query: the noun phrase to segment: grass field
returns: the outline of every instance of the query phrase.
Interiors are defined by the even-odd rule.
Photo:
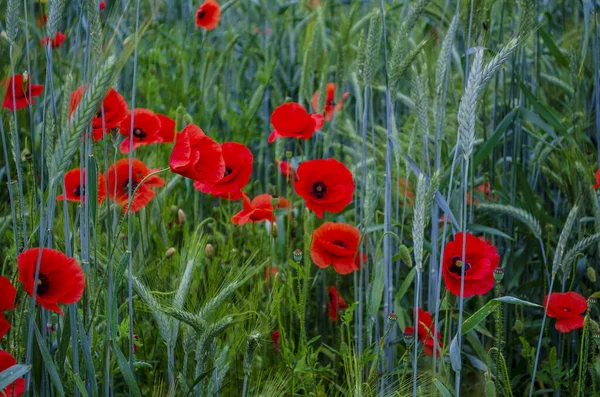
[[[203,3],[186,0],[0,0],[0,130],[2,145],[0,163],[0,388],[6,396],[486,396],[600,396],[599,268],[600,240],[600,89],[598,4],[597,0],[207,0]]]

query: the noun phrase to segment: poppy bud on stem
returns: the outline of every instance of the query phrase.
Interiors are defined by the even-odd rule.
[[[184,211],[181,209],[179,209],[178,212],[178,220],[180,224],[181,224],[185,223],[186,219],[186,215]]]
[[[210,259],[213,257],[214,253],[214,246],[213,248],[212,244],[208,243],[205,248],[205,254],[208,259]]]
[[[169,258],[174,255],[175,251],[175,248],[173,247],[169,247],[165,254],[166,259],[167,258]]]

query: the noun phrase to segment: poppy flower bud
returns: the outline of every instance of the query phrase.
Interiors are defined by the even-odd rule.
[[[517,319],[515,323],[514,329],[518,334],[522,334],[524,326],[521,320],[519,319]]]
[[[185,212],[181,209],[179,209],[178,212],[178,220],[180,224],[185,223],[186,219],[186,217]]]
[[[303,258],[303,251],[299,249],[297,249],[293,251],[293,260],[298,263],[302,262]]]
[[[590,281],[595,282],[596,282],[596,274],[595,269],[591,267],[587,267],[587,275]]]
[[[208,243],[205,248],[205,254],[208,259],[212,258],[214,254],[214,247],[211,245],[213,244]]]
[[[406,329],[403,334],[404,341],[406,345],[409,345],[413,343],[414,337],[414,331],[410,329]]]
[[[278,236],[278,227],[277,223],[272,223],[271,232],[271,234],[273,238],[277,238]]]
[[[293,154],[292,151],[288,150],[286,152],[286,158],[291,159]]]
[[[496,391],[495,383],[491,380],[489,380],[486,382],[485,389],[485,397],[496,397],[497,394]]]
[[[494,279],[495,279],[497,283],[499,283],[503,280],[505,271],[505,269],[501,267],[499,267],[494,270]]]
[[[23,77],[23,83],[26,84],[28,80],[28,72],[26,71],[24,71],[22,75]]]
[[[593,338],[596,344],[599,345],[600,345],[600,331],[595,331],[593,334]]]
[[[175,248],[173,247],[169,247],[165,254],[166,259],[167,258],[169,258],[174,255],[175,251]]]
[[[280,199],[277,197],[273,196],[270,201],[271,205],[273,208],[277,208],[279,204]]]
[[[106,4],[105,1],[101,1],[99,4],[99,6],[100,10],[104,10],[106,8]]]

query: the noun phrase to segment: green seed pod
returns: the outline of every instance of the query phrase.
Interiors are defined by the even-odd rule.
[[[491,380],[490,380],[486,382],[485,389],[485,397],[496,397],[496,390],[495,383]]]
[[[494,270],[494,277],[497,283],[499,283],[503,280],[505,271],[505,269],[501,267],[499,267]]]
[[[303,251],[299,249],[297,249],[293,251],[293,260],[298,263],[301,263],[303,258]]]
[[[401,258],[406,264],[409,268],[413,267],[412,259],[411,258],[409,249],[404,245],[399,246],[399,254]]]
[[[519,319],[517,319],[515,323],[514,329],[519,335],[523,333],[524,326],[521,320]]]
[[[595,269],[591,267],[587,267],[587,275],[590,281],[594,282],[595,284],[596,280],[596,274]]]

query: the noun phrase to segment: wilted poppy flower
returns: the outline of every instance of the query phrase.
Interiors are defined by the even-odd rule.
[[[55,48],[60,47],[65,40],[66,38],[65,34],[61,32],[56,32],[55,37],[51,40],[49,36],[43,37],[45,38],[40,39],[40,45],[45,46],[51,41],[51,47],[54,49]]]
[[[274,353],[277,354],[279,353],[279,346],[280,332],[279,330],[275,330],[272,334],[272,338],[273,348]]]
[[[358,252],[358,247],[360,240],[360,232],[356,227],[342,223],[327,222],[314,230],[312,237],[311,250],[311,257],[317,266],[322,268],[326,268],[332,265],[337,273],[342,275],[347,274],[359,269]]]
[[[280,138],[295,138],[307,140],[311,138],[315,131],[319,130],[323,125],[323,116],[319,114],[309,114],[303,106],[294,102],[288,102],[276,108],[271,115],[270,121],[274,128],[268,139],[269,144]]]
[[[296,174],[291,164],[286,161],[278,161],[275,163],[277,163],[280,173],[284,176],[285,176],[288,181],[296,180],[297,178]]]
[[[86,188],[85,190],[86,176],[85,169],[83,170],[76,168],[66,172],[64,176],[65,188],[65,194],[60,194],[57,198],[58,201],[63,200],[66,193],[66,199],[69,201],[73,201],[80,202],[81,199],[85,200],[85,196]],[[106,198],[106,182],[103,174],[98,175],[97,188],[97,198],[99,204]]]
[[[120,205],[124,205],[124,212],[127,212],[127,207],[129,200],[129,186],[131,182],[132,195],[136,188],[138,188],[137,192],[133,198],[131,209],[132,213],[137,212],[149,203],[156,194],[152,187],[161,187],[165,185],[165,181],[156,174],[146,180],[143,184],[139,185],[143,179],[154,171],[150,169],[140,160],[134,158],[132,161],[132,176],[130,181],[129,176],[129,159],[123,159],[110,166],[106,174],[109,187],[109,198]]]
[[[335,101],[335,97],[336,83],[328,83],[326,87],[326,95],[324,111],[325,120],[329,121],[332,119],[335,112],[341,110],[343,105],[343,101],[349,94],[348,92],[344,92],[340,100],[336,105]],[[312,100],[312,106],[315,111],[319,111],[318,107],[319,91],[317,90],[314,94]]]
[[[160,114],[156,114],[160,120],[161,126],[159,133],[160,138],[163,143],[170,143],[174,142],[175,138],[176,121],[164,115]]]
[[[3,103],[3,107],[10,110],[19,110],[25,108],[29,104],[33,105],[34,103],[33,97],[40,96],[44,87],[41,85],[34,85],[29,83],[29,79],[25,84],[23,75],[17,74],[9,78],[2,81],[2,86],[5,90],[5,98]],[[14,92],[13,89],[13,84],[14,86]]]
[[[273,213],[272,196],[268,194],[263,194],[256,196],[251,202],[246,194],[242,192],[243,206],[244,206],[242,210],[234,215],[231,220],[233,224],[242,225],[251,222],[275,221],[277,216]],[[290,206],[287,200],[283,198],[278,198],[276,208],[285,208]]]
[[[161,118],[157,114],[147,109],[137,108],[133,110],[133,150],[140,146],[163,142],[161,135],[162,126],[162,121],[168,122],[166,115]],[[123,153],[129,153],[131,148],[130,137],[131,130],[132,112],[130,111],[126,117],[120,122],[120,134],[126,137],[121,143],[120,150]]]
[[[322,218],[324,211],[335,213],[340,212],[351,202],[354,192],[354,182],[352,174],[345,165],[337,160],[331,158],[329,159],[319,159],[302,162],[297,169],[297,180],[294,184],[294,188],[297,194],[301,196],[305,201],[307,207],[315,212],[319,218]]]
[[[467,201],[469,204],[473,203],[473,205],[478,205],[479,203],[477,196],[482,194],[485,198],[485,201],[488,202],[490,201],[490,182],[488,181],[483,184],[478,185],[473,191],[475,197],[473,201],[472,200],[470,191],[467,191]],[[498,200],[498,196],[494,195],[493,199],[494,201]]]
[[[453,295],[460,296],[462,267],[464,266],[464,297],[470,297],[474,295],[483,295],[490,291],[494,285],[494,271],[498,266],[500,258],[494,246],[482,239],[478,238],[471,234],[466,233],[466,242],[465,263],[462,262],[463,233],[457,233],[454,237],[453,241],[447,243],[444,249],[443,264],[443,276],[446,287]]]
[[[409,206],[413,206],[414,201],[413,203],[414,194],[411,188],[411,186],[410,181],[406,178],[399,178],[398,181],[399,189],[402,199],[406,198],[406,202]]]
[[[593,189],[598,189],[596,188],[600,187],[600,169],[598,169],[595,174],[595,178],[597,183],[592,186]]]
[[[194,187],[204,193],[225,199],[238,200],[242,198],[242,193],[241,189],[249,182],[252,170],[253,155],[249,149],[245,145],[235,142],[226,142],[221,145],[223,158],[225,163],[225,167],[220,179],[215,183],[211,185],[199,180],[194,181]]]
[[[20,378],[2,390],[3,395],[10,397],[16,397],[20,396],[24,393],[25,389],[25,379]],[[16,359],[9,353],[5,351],[0,351],[0,373],[4,371],[17,364]]]
[[[222,149],[220,145],[216,143],[201,130],[198,126],[190,124],[185,127],[181,132],[177,134],[176,141],[171,154],[170,161],[170,167],[171,171],[209,186],[214,185],[218,180],[222,178],[225,172],[225,162],[223,158]]]
[[[338,314],[339,310],[344,310],[347,306],[343,298],[339,294],[335,286],[331,286],[328,291],[329,305],[329,311],[328,313],[331,320],[335,322],[338,320]]]
[[[221,9],[219,4],[214,0],[207,0],[201,5],[200,5],[196,12],[196,26],[203,28],[207,30],[213,30],[218,24],[220,20],[221,14]]]
[[[36,287],[36,301],[45,309],[53,311],[62,315],[62,311],[57,304],[71,304],[79,301],[82,295],[85,283],[85,276],[81,267],[74,258],[70,258],[61,252],[48,248],[31,248],[21,253],[17,259],[19,270],[19,280],[23,285],[26,292],[31,296],[33,296],[36,267],[41,250],[41,256],[38,281]]]
[[[4,310],[12,310],[15,306],[16,290],[8,278],[0,275],[0,339],[6,334],[11,327],[10,323],[8,321],[4,316]]]
[[[583,315],[587,309],[588,305],[586,298],[579,294],[574,292],[568,292],[566,293],[552,293],[550,296],[550,301],[548,305],[548,296],[547,294],[544,300],[544,307],[546,308],[548,316],[557,319],[555,326],[556,329],[560,332],[566,333],[584,326],[584,319]]]
[[[418,335],[419,339],[423,345],[424,353],[428,356],[433,356],[434,348],[435,344],[434,341],[435,327],[431,313],[425,311],[420,308],[418,310],[418,319],[419,323],[418,328]],[[438,340],[437,343],[436,356],[439,357],[439,351],[443,346],[442,342]],[[414,334],[414,327],[407,327],[404,332]],[[438,331],[437,337],[439,340],[440,336]]]
[[[102,139],[106,131],[119,128],[121,123],[128,114],[128,106],[124,98],[115,90],[111,88],[104,99],[94,118],[92,118],[92,127],[93,139],[97,141]],[[72,93],[70,103],[70,112],[70,117],[79,104],[87,87],[81,86]]]

